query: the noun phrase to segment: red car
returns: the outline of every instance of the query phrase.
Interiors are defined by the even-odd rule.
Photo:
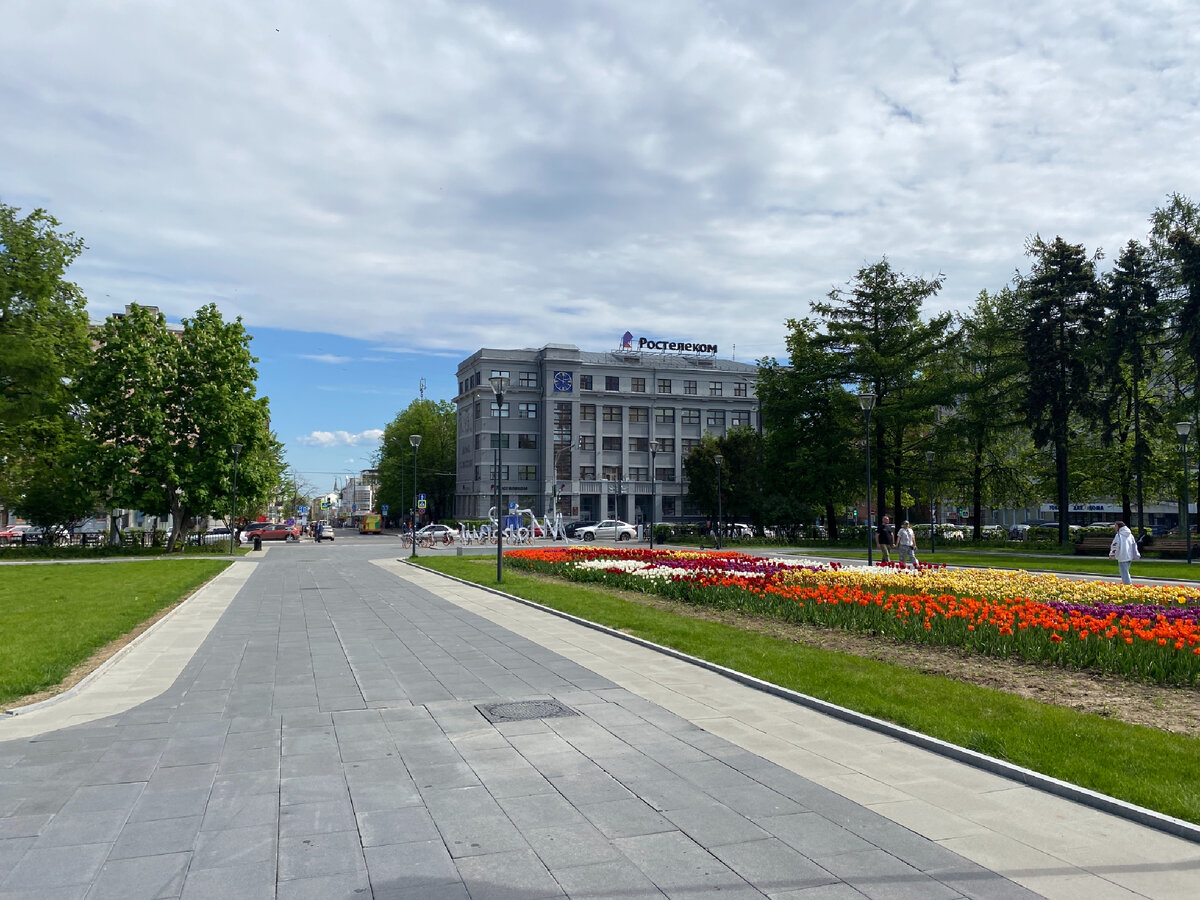
[[[301,527],[297,525],[290,525],[275,523],[250,523],[243,532],[241,539],[243,543],[253,542],[256,538],[263,541],[280,540],[295,542],[300,539]]]
[[[23,534],[32,530],[34,526],[26,524],[17,524],[0,531],[0,543],[17,543],[21,542]]]

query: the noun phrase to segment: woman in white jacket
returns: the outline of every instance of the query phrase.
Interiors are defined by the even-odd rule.
[[[1140,552],[1135,539],[1130,529],[1122,521],[1118,521],[1113,524],[1116,532],[1108,556],[1117,560],[1121,579],[1124,584],[1131,584],[1130,565],[1132,561],[1140,558]]]

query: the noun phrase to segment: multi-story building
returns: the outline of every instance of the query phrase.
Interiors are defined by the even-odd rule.
[[[458,365],[456,515],[460,518],[486,518],[496,502],[496,447],[500,446],[500,477],[506,502],[542,515],[556,508],[566,519],[618,517],[633,523],[676,520],[698,513],[688,507],[682,462],[705,434],[720,436],[737,427],[760,428],[755,365],[717,357],[717,345],[638,340],[627,333],[619,350],[592,353],[567,344],[548,344],[538,349],[481,349]],[[489,379],[499,373],[510,380],[502,405],[498,407]]]

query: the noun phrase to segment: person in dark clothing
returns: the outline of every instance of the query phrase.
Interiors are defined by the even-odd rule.
[[[882,562],[890,562],[890,549],[894,544],[894,536],[893,527],[891,523],[890,517],[886,515],[882,517],[881,523],[876,532],[876,544],[880,552],[880,558]]]

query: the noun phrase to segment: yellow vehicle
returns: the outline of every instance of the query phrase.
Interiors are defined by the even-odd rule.
[[[378,534],[382,533],[382,517],[377,514],[366,514],[361,517],[359,528],[359,534]]]

